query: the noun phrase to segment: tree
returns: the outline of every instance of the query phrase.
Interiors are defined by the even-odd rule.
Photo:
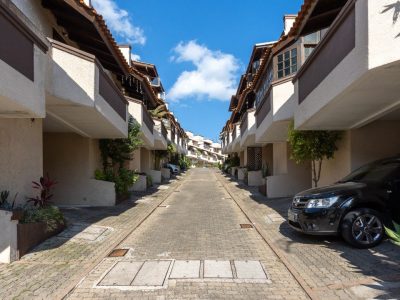
[[[338,150],[337,146],[337,142],[342,138],[342,131],[303,131],[294,129],[294,124],[293,121],[289,128],[288,136],[292,151],[291,158],[296,161],[296,163],[311,161],[312,165],[312,179],[316,188],[321,176],[322,163],[324,159],[333,159],[335,150]]]
[[[160,105],[154,109],[153,110],[149,110],[149,114],[150,113],[152,117],[154,117],[158,119],[161,119],[168,114],[168,110],[165,105],[166,104],[161,104],[163,105]]]

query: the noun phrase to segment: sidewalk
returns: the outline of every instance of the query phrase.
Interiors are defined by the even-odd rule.
[[[9,264],[0,264],[0,299],[61,299],[100,261],[151,214],[163,201],[169,197],[180,184],[179,178],[166,185],[162,185],[158,189],[154,188],[147,194],[133,196],[131,199],[113,207],[72,208],[63,210],[68,222],[67,230],[56,236],[49,239],[37,247],[19,261]]]
[[[250,219],[260,233],[302,285],[313,299],[347,299],[380,297],[387,298],[400,298],[400,249],[396,246],[387,241],[372,249],[362,250],[350,247],[339,237],[328,237],[308,236],[300,234],[291,229],[286,222],[287,212],[291,199],[276,199],[268,200],[259,194],[255,189],[239,184],[229,177],[220,174],[216,175],[242,210]]]

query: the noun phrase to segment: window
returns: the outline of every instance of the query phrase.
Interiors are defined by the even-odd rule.
[[[307,35],[303,37],[302,41],[303,45],[304,53],[304,61],[307,60],[307,59],[318,44],[323,36],[324,36],[328,29],[326,28],[319,31],[315,32]]]
[[[284,52],[278,55],[277,60],[277,71],[278,79],[289,76],[290,75],[296,72],[297,72],[297,47],[292,49]]]

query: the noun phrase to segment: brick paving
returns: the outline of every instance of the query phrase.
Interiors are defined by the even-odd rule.
[[[86,296],[90,297],[107,299],[115,297],[134,299],[276,299],[303,299],[307,297],[304,291],[286,268],[254,229],[241,229],[239,224],[248,223],[248,220],[218,181],[214,172],[207,169],[196,169],[191,171],[179,188],[163,203],[168,207],[160,207],[136,230],[120,245],[131,249],[130,254],[124,258],[105,258],[69,296],[69,299],[81,299]],[[195,281],[181,280],[169,280],[168,285],[165,289],[135,291],[115,288],[101,289],[95,286],[102,276],[118,261],[130,260],[162,259],[193,260],[251,260],[260,261],[266,270],[270,283],[238,282],[231,280],[199,280]]]
[[[388,242],[369,250],[354,249],[346,245],[340,238],[305,236],[291,230],[285,220],[290,199],[267,200],[254,190],[238,184],[230,178],[210,169],[195,169],[188,172],[182,179],[172,183],[168,188],[127,201],[115,207],[64,209],[66,216],[74,226],[70,226],[71,230],[51,239],[40,245],[20,261],[7,265],[0,265],[0,299],[61,299],[64,295],[68,299],[305,299],[309,296],[314,299],[332,299],[399,298],[400,294],[400,253],[399,248]],[[117,262],[155,260],[191,260],[256,261],[261,263],[268,276],[268,282],[246,282],[234,279],[191,280],[169,279],[163,288],[131,290],[118,287],[98,287],[97,284]],[[128,248],[128,253],[123,257],[106,257],[113,248]],[[255,227],[242,229],[239,224],[251,224]]]
[[[126,201],[114,207],[71,208],[63,210],[69,224],[79,224],[84,227],[100,226],[110,228],[100,238],[94,241],[87,241],[72,238],[68,239],[61,236],[56,236],[47,240],[17,262],[10,264],[0,264],[0,299],[60,299],[71,289],[115,246],[135,228],[163,201],[180,185],[181,180],[176,180],[170,184],[170,188],[159,190],[153,189],[147,194],[137,195]]]

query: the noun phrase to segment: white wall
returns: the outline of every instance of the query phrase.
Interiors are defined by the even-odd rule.
[[[12,198],[18,193],[17,203],[24,204],[26,201],[25,197],[35,196],[36,192],[32,188],[32,181],[37,181],[43,173],[43,164],[42,155],[43,151],[42,136],[42,119],[10,119],[0,119],[0,190],[9,190]]]
[[[396,61],[400,60],[400,53],[398,50],[400,47],[400,40],[399,36],[400,32],[400,20],[394,21],[396,8],[385,10],[391,5],[399,5],[393,0],[370,0],[366,1],[357,1],[360,2],[357,6],[362,7],[368,17],[369,22],[368,33],[369,68],[371,69],[380,66]]]
[[[73,133],[44,133],[44,149],[43,153],[44,159],[44,170],[50,177],[58,182],[54,189],[54,203],[58,205],[78,205],[101,206],[115,205],[115,194],[114,183],[95,180],[94,175],[95,169],[102,169],[100,152],[98,146],[98,140],[85,138]]]
[[[11,218],[13,213],[8,211],[4,211],[0,210],[0,229],[1,227],[0,234],[0,263],[9,263],[17,259],[18,254],[17,247],[17,227],[18,221],[14,220],[12,222]]]

